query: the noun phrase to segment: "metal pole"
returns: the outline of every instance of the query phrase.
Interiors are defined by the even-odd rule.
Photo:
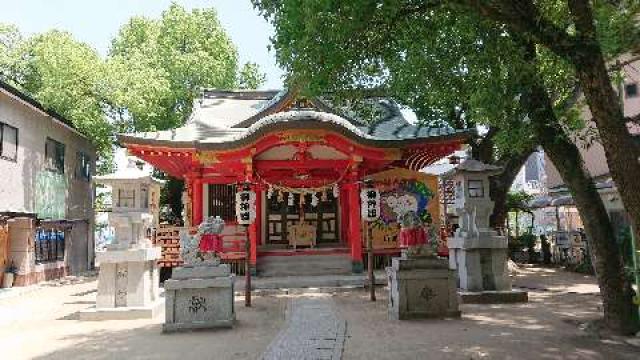
[[[251,307],[251,283],[250,262],[250,252],[251,242],[249,236],[249,225],[244,225],[245,229],[246,238],[245,247],[245,307]]]
[[[368,259],[368,275],[370,291],[370,301],[376,301],[375,286],[374,263],[374,258],[372,236],[372,231],[371,222],[367,222],[367,237]]]

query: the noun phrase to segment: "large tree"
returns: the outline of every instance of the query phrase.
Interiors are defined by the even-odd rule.
[[[237,50],[219,21],[214,8],[188,10],[174,3],[157,19],[135,17],[122,27],[112,43],[107,62],[107,68],[110,74],[109,91],[114,116],[124,130],[135,131],[164,130],[181,126],[191,113],[193,101],[204,87],[226,89],[259,87],[265,81],[256,64],[248,63],[239,68]]]
[[[311,89],[322,91],[371,87],[384,90],[387,94],[414,108],[421,119],[432,122],[446,122],[455,127],[474,127],[481,124],[488,129],[484,139],[475,146],[475,156],[505,165],[505,170],[497,179],[491,194],[498,205],[493,218],[503,219],[506,194],[520,165],[536,145],[542,145],[559,169],[577,199],[579,209],[592,220],[586,230],[596,245],[595,253],[598,257],[599,279],[605,304],[605,318],[612,329],[627,333],[633,330],[631,299],[613,239],[613,231],[603,205],[585,169],[577,147],[571,140],[568,131],[579,127],[581,123],[572,106],[575,102],[575,75],[569,64],[544,49],[531,53],[528,40],[493,22],[484,21],[473,14],[433,7],[425,3],[353,1],[347,4],[337,4],[327,1],[255,1],[276,27],[275,45],[279,61],[296,75],[292,79],[306,81]]]
[[[78,129],[96,144],[100,160],[99,172],[112,171],[113,131],[126,132],[164,130],[182,126],[191,113],[194,100],[203,88],[257,88],[265,82],[265,76],[254,62],[239,67],[237,50],[219,21],[213,8],[188,11],[174,3],[157,19],[134,17],[122,27],[114,39],[107,58],[101,58],[91,47],[76,40],[68,33],[54,30],[25,39],[14,26],[0,24],[0,71],[5,79],[73,122]],[[182,184],[177,179],[171,179],[163,198],[172,200],[170,206],[175,216],[180,217]]]
[[[135,17],[122,27],[114,39],[108,56],[104,59],[88,45],[78,41],[69,33],[55,30],[25,38],[15,26],[0,24],[0,74],[8,81],[69,120],[96,145],[104,164],[109,165],[113,146],[113,131],[138,131],[163,130],[181,126],[191,113],[193,100],[202,88],[255,88],[261,86],[265,78],[256,64],[248,63],[240,67],[237,62],[237,51],[218,19],[214,9],[195,9],[189,12],[173,3],[158,20]],[[108,171],[111,166],[104,166],[102,171]]]
[[[194,9],[190,12],[174,3],[157,19],[135,17],[122,27],[113,41],[107,61],[106,70],[108,75],[106,94],[110,102],[107,108],[118,129],[125,132],[164,130],[182,126],[191,114],[194,101],[203,88],[233,89],[238,88],[252,89],[264,84],[265,76],[255,63],[247,63],[239,67],[236,47],[219,21],[215,9]],[[169,183],[163,189],[162,199],[169,204],[173,217],[179,218],[182,209],[181,196],[183,185],[181,180],[169,178]]]
[[[103,113],[103,100],[99,90],[102,77],[103,63],[99,56],[91,47],[76,40],[69,33],[53,30],[23,40],[15,28],[3,27],[10,30],[2,37],[2,54],[0,58],[0,71],[9,82],[26,92],[45,105],[71,121],[75,127],[93,141],[100,154],[110,150],[111,127]]]

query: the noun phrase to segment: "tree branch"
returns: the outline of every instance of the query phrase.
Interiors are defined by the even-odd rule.
[[[486,163],[493,163],[494,143],[493,138],[498,134],[499,130],[497,127],[490,127],[487,132],[480,140],[476,145],[472,146],[473,156],[475,158]]]
[[[532,0],[495,0],[491,1],[481,0],[456,0],[458,4],[475,10],[478,14],[504,24],[524,36],[533,38],[538,42],[544,45],[560,56],[566,59],[571,59],[577,46],[576,38],[565,31],[558,27],[542,14]]]

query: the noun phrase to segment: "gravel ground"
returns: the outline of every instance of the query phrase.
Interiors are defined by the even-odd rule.
[[[640,359],[640,348],[630,346],[621,340],[599,339],[580,328],[580,324],[598,317],[601,310],[594,278],[555,269],[534,267],[519,270],[515,280],[516,286],[530,289],[530,302],[526,304],[494,305],[462,305],[462,319],[453,320],[387,321],[387,293],[382,287],[378,291],[378,302],[370,303],[366,292],[358,290],[328,294],[340,318],[346,320],[347,332],[342,359],[636,359]],[[77,312],[94,305],[96,284],[95,277],[89,276],[51,283],[18,296],[0,299],[0,359],[182,359],[259,359],[282,329],[291,322],[284,322],[288,306],[292,301],[319,296],[297,292],[291,295],[254,296],[252,308],[244,308],[242,298],[237,298],[238,325],[233,329],[170,334],[161,334],[163,315],[153,320],[86,322],[77,321]]]

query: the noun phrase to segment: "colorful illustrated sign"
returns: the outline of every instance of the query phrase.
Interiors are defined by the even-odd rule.
[[[433,220],[428,208],[430,203],[434,196],[433,191],[422,181],[413,179],[399,180],[394,180],[388,181],[376,181],[376,188],[380,190],[380,216],[377,221],[373,222],[373,227],[372,232],[374,247],[379,249],[388,248],[396,248],[399,246],[398,239],[400,231],[399,219],[408,212],[412,211],[428,226],[432,225]]]
[[[422,182],[414,180],[407,180],[395,182],[381,186],[381,215],[380,219],[384,225],[389,225],[393,223],[397,223],[400,218],[409,211],[415,212],[425,224],[430,224],[432,220],[427,208],[429,202],[433,197],[432,191]]]

